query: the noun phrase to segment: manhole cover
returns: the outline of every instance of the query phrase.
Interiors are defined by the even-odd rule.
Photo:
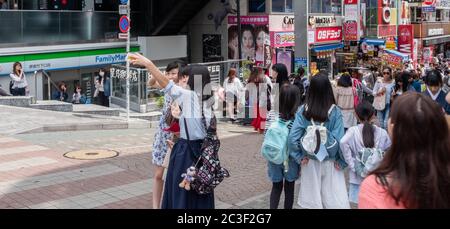
[[[76,151],[72,151],[65,154],[63,155],[66,157],[71,159],[84,160],[93,160],[106,159],[116,157],[120,154],[119,153],[115,151],[111,150],[80,150]]]

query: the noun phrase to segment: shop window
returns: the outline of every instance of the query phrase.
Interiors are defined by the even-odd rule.
[[[272,12],[283,12],[292,13],[293,11],[293,0],[272,0]]]
[[[340,0],[309,0],[309,12],[312,13],[324,13],[337,14],[341,14],[342,10],[342,1]]]
[[[266,11],[266,0],[249,0],[249,13],[265,13]]]
[[[442,21],[443,17],[443,10],[439,9],[436,9],[436,21]]]

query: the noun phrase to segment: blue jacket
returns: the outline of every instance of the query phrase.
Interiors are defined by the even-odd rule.
[[[347,163],[345,161],[341,150],[339,144],[344,135],[344,126],[342,114],[340,109],[336,106],[332,111],[330,115],[329,119],[324,125],[328,130],[327,142],[325,146],[327,147],[328,155],[324,160],[332,160],[336,161],[340,165],[341,169],[347,168]],[[289,135],[289,148],[290,156],[295,159],[296,162],[299,163],[306,157],[310,158],[315,160],[315,158],[309,156],[303,148],[301,144],[300,140],[306,132],[306,128],[313,124],[304,117],[303,113],[305,109],[303,105],[297,113],[294,123]],[[333,145],[333,137],[337,142],[337,143]]]

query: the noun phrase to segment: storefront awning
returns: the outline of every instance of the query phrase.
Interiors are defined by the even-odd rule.
[[[369,45],[377,45],[375,46],[381,45],[385,45],[386,41],[382,39],[363,39],[362,43],[363,42],[364,42]]]
[[[399,57],[403,59],[403,61],[405,61],[409,59],[409,55],[404,53],[399,52],[394,50],[387,49],[383,51],[385,51],[385,52]]]
[[[450,35],[445,35],[441,36],[431,37],[423,38],[422,40],[424,44],[424,46],[427,46],[440,44],[450,42]]]
[[[313,51],[318,52],[329,51],[341,48],[345,47],[344,46],[342,43],[338,43],[336,44],[319,45],[315,45],[312,49]]]

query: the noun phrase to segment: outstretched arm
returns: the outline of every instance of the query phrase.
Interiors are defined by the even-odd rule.
[[[162,88],[166,88],[166,87],[169,83],[169,81],[163,74],[154,64],[152,61],[138,53],[134,54],[129,53],[128,58],[129,58],[131,64],[145,67],[151,74],[153,79],[155,79],[157,84]]]

